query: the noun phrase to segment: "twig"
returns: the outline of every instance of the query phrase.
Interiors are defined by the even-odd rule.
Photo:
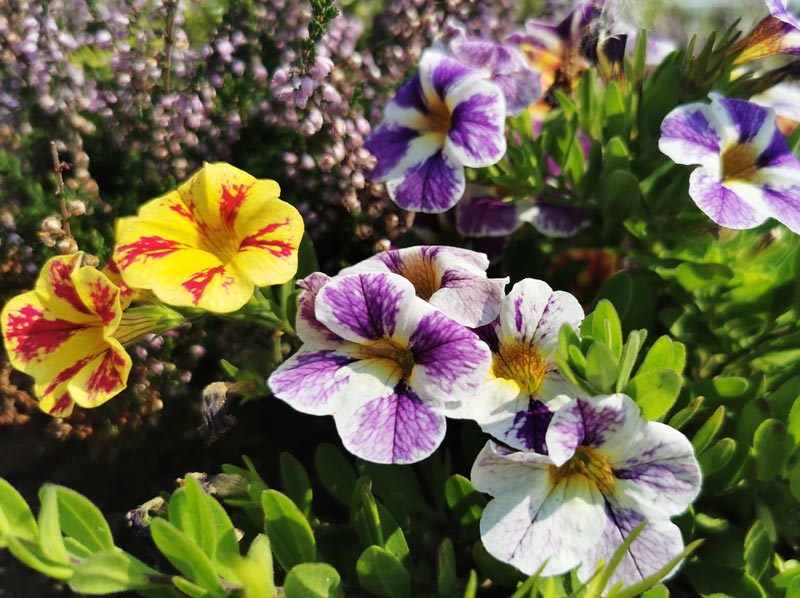
[[[61,161],[59,157],[55,141],[51,141],[51,151],[55,173],[57,178],[57,184],[56,195],[59,199],[63,228],[66,238],[72,238],[69,222],[69,213],[67,209],[64,191],[63,171],[69,168],[67,164]]]
[[[175,21],[179,0],[166,0],[167,16],[166,30],[164,36],[164,61],[162,77],[163,94],[169,93],[170,87],[172,52],[175,40],[174,36],[175,26]]]

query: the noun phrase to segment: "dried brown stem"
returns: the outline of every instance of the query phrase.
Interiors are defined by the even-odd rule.
[[[55,141],[51,141],[51,151],[54,169],[57,179],[57,184],[56,195],[59,199],[63,230],[67,238],[72,238],[69,222],[69,213],[67,208],[64,190],[63,171],[69,168],[67,164],[61,161],[59,157]]]
[[[162,74],[162,78],[163,94],[169,93],[170,87],[172,52],[175,40],[174,36],[175,28],[175,21],[179,0],[166,0],[167,20],[164,38],[164,62]]]

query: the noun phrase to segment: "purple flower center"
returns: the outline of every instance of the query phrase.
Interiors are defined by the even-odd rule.
[[[756,178],[758,170],[757,159],[758,161],[758,152],[749,145],[745,144],[737,143],[724,151],[721,157],[722,169],[722,179],[725,181],[752,181]]]
[[[613,493],[615,482],[612,468],[604,457],[595,449],[585,446],[579,446],[569,461],[559,467],[554,465],[549,466],[549,473],[550,481],[553,487],[566,479],[572,482],[587,482],[597,488],[606,497]]]

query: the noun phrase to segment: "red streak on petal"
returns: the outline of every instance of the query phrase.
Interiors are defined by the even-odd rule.
[[[31,305],[26,305],[16,311],[8,313],[7,330],[7,340],[10,346],[10,350],[23,362],[32,361],[41,350],[46,354],[51,353],[68,340],[74,334],[84,327],[83,326],[58,318],[51,320],[43,318],[43,312]]]
[[[83,358],[67,368],[63,370],[51,381],[42,393],[43,397],[52,392],[61,384],[68,381],[74,376],[95,356],[91,354],[91,356]]]
[[[89,394],[100,393],[107,394],[118,389],[123,385],[125,381],[120,379],[122,374],[121,369],[127,364],[122,356],[113,351],[109,350],[105,353],[97,369],[92,373],[87,382],[87,391]]]
[[[74,282],[71,277],[73,270],[73,266],[58,260],[53,260],[49,267],[49,272],[54,294],[68,303],[77,311],[86,314],[91,313],[85,305],[76,291]]]
[[[158,259],[166,257],[182,249],[189,249],[190,247],[186,244],[156,236],[145,236],[132,243],[124,245],[118,247],[117,261],[120,267],[125,268],[138,260]]]
[[[72,406],[73,402],[69,394],[65,392],[55,403],[51,409],[49,410],[49,414],[56,416],[69,412]]]
[[[225,267],[221,265],[216,267],[203,269],[195,274],[188,280],[183,282],[181,286],[187,290],[193,296],[193,304],[197,305],[204,291],[215,275],[224,275],[225,271]],[[223,287],[229,286],[234,280],[227,276],[223,283]]]
[[[90,295],[95,312],[102,318],[103,325],[108,325],[114,318],[117,312],[115,300],[116,295],[112,287],[98,280],[90,284]]]
[[[182,217],[186,219],[192,223],[195,223],[195,219],[193,215],[183,204],[170,204],[169,209],[173,211]]]
[[[224,225],[231,228],[235,222],[237,214],[249,191],[252,185],[246,186],[242,184],[236,185],[229,187],[223,184],[221,190],[220,215]]]
[[[294,250],[288,242],[276,240],[269,240],[258,238],[268,234],[273,233],[280,228],[291,224],[288,218],[282,222],[276,223],[272,223],[264,227],[254,234],[244,238],[240,245],[239,251],[251,247],[259,248],[268,250],[274,255],[278,257],[288,257],[292,254]]]

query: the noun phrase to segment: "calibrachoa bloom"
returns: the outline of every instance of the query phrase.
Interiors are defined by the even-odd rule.
[[[377,159],[377,164],[371,175],[372,179],[385,181],[389,196],[403,209],[433,213],[443,212],[453,206],[465,191],[464,167],[483,167],[499,162],[506,150],[505,130],[506,104],[502,89],[479,72],[437,49],[428,49],[422,55],[417,74],[401,87],[386,108],[383,121],[365,142],[365,146]]]
[[[484,510],[480,526],[483,543],[491,554],[530,575],[543,566],[543,576],[556,575],[579,566],[577,574],[581,582],[590,579],[601,559],[607,563],[631,530],[645,520],[647,524],[613,573],[609,585],[621,582],[628,585],[655,573],[683,550],[681,532],[669,519],[685,510],[700,492],[700,471],[691,444],[683,434],[663,423],[645,421],[634,401],[625,395],[615,394],[571,401],[555,413],[546,436],[549,456],[531,452],[512,452],[490,441],[478,456],[472,470],[472,481],[476,488],[495,497]]]
[[[403,277],[389,273],[363,273],[326,279],[323,275],[306,278],[299,304],[297,328],[306,344],[270,376],[268,383],[275,395],[300,411],[316,415],[333,415],[345,447],[356,456],[379,463],[412,463],[429,456],[439,445],[445,434],[445,413],[460,408],[463,402],[470,400],[486,376],[490,359],[488,349],[474,333],[451,319],[417,296],[411,283]]]
[[[476,398],[470,404],[470,417],[476,420],[483,430],[512,447],[546,454],[545,434],[555,411],[569,399],[566,395],[575,395],[577,391],[557,370],[553,356],[558,344],[559,329],[565,324],[577,329],[584,316],[581,306],[573,296],[563,291],[554,291],[542,280],[526,279],[516,284],[503,301],[499,315],[493,323],[478,330],[478,335],[486,341],[492,352],[492,365],[488,379]]]
[[[176,313],[160,308],[141,308],[123,313],[120,303],[120,289],[96,268],[81,265],[83,253],[51,258],[42,269],[34,290],[12,298],[5,306],[0,317],[3,335],[10,362],[15,368],[35,378],[35,393],[39,397],[41,409],[55,416],[68,416],[76,403],[82,407],[96,407],[124,390],[132,362],[123,346],[150,332],[159,332],[179,325],[182,319]]]
[[[412,283],[418,296],[461,324],[472,328],[489,323],[497,316],[508,279],[490,279],[485,275],[490,262],[484,254],[465,249],[443,246],[419,246],[382,252],[340,272],[340,275],[365,272],[389,272],[401,275]]]
[[[228,164],[207,164],[179,188],[142,206],[137,217],[120,228],[114,258],[126,283],[133,288],[150,289],[163,302],[179,306],[191,306],[221,313],[235,311],[244,305],[253,294],[254,288],[287,282],[295,274],[297,267],[297,250],[303,231],[303,221],[295,208],[279,199],[279,185],[271,180],[259,180]]]
[[[783,54],[800,55],[800,21],[788,8],[785,0],[766,0],[766,5],[769,11],[770,15],[757,24],[751,32],[731,48],[731,53],[739,52],[733,64],[741,64],[781,53]]]
[[[800,234],[800,163],[788,148],[786,137],[777,129],[775,113],[752,102],[713,95],[711,104],[694,103],[680,106],[668,114],[662,123],[659,149],[678,164],[699,164],[690,177],[689,194],[700,209],[719,225],[733,229],[745,229],[755,227],[771,216],[795,232]]]

